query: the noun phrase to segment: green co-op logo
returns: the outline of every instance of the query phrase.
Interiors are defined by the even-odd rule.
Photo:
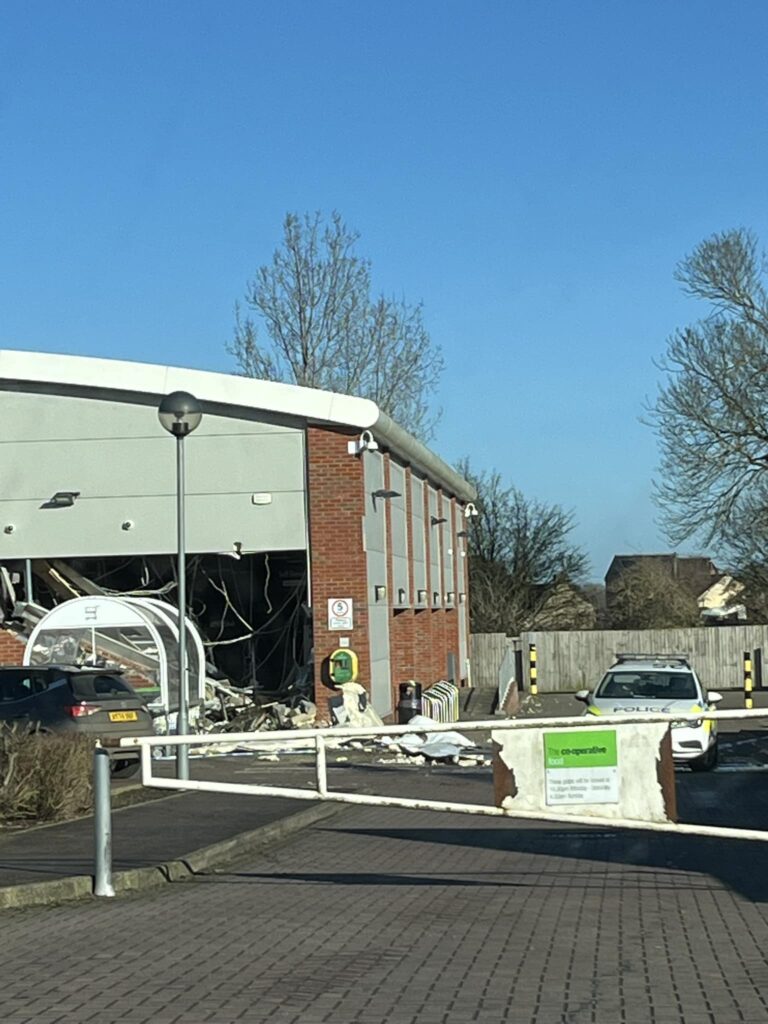
[[[615,730],[604,730],[584,732],[577,732],[544,733],[545,765],[547,769],[595,767],[617,767],[617,743]]]

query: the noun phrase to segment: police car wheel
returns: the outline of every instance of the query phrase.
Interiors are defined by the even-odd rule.
[[[716,765],[718,760],[718,750],[717,742],[701,757],[696,759],[689,764],[693,771],[704,771],[713,769]]]

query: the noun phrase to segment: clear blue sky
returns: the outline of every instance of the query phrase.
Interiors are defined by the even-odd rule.
[[[258,265],[270,259],[285,211],[337,210],[359,231],[379,289],[424,302],[429,330],[445,351],[447,368],[440,397],[445,413],[434,447],[450,462],[467,453],[479,468],[496,468],[529,495],[573,509],[596,578],[603,575],[613,552],[667,550],[649,494],[657,458],[655,438],[639,419],[659,377],[654,365],[674,327],[704,312],[681,294],[672,274],[678,260],[709,233],[738,225],[752,227],[768,245],[768,5],[761,0],[674,3],[571,0],[476,2],[181,0],[5,0],[0,18],[0,346],[138,359],[227,371],[234,305]]]

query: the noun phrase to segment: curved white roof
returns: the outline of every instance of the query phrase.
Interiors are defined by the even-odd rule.
[[[0,380],[49,384],[91,390],[97,395],[106,391],[150,394],[160,397],[176,390],[187,390],[203,402],[249,408],[362,429],[373,427],[379,415],[379,408],[373,401],[295,385],[261,380],[230,374],[104,358],[10,350],[0,350]]]
[[[158,399],[172,391],[184,390],[194,394],[202,403],[244,409],[253,409],[308,421],[361,430],[370,429],[378,439],[420,471],[445,486],[459,497],[470,501],[476,496],[472,487],[446,463],[395,423],[371,400],[316,389],[223,373],[105,358],[0,349],[0,382],[21,383],[90,392],[95,399],[113,397],[117,394],[154,396]]]

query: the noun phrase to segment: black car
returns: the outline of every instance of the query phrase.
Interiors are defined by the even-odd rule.
[[[0,722],[17,723],[32,730],[85,735],[101,739],[154,734],[152,717],[141,697],[116,673],[102,669],[89,669],[61,666],[0,666]],[[132,775],[139,767],[139,751],[135,748],[110,748],[113,777]]]

